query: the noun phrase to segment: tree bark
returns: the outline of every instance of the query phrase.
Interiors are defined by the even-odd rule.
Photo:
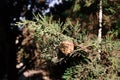
[[[99,24],[98,37],[98,42],[101,43],[102,39],[102,0],[100,0],[99,9]]]

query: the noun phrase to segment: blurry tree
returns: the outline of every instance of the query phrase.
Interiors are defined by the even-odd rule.
[[[14,43],[17,35],[22,33],[18,30],[21,28],[18,28],[19,26],[18,27],[13,24],[24,19],[30,20],[34,20],[33,12],[35,14],[39,13],[43,15],[47,15],[48,16],[53,15],[54,20],[59,20],[60,17],[61,21],[63,24],[64,26],[64,22],[69,18],[71,18],[72,23],[74,26],[77,22],[81,24],[81,26],[77,29],[80,29],[82,32],[84,28],[85,30],[86,28],[85,33],[94,34],[98,34],[98,29],[101,27],[102,31],[100,38],[105,35],[106,35],[108,31],[113,31],[112,33],[108,33],[111,35],[114,31],[114,35],[115,33],[117,38],[120,34],[120,27],[119,29],[120,23],[120,0],[103,0],[103,19],[102,19],[100,21],[100,27],[99,24],[98,22],[99,18],[99,0],[5,0],[0,2],[0,11],[1,9],[0,16],[0,36],[2,36],[2,38],[0,38],[0,52],[1,56],[0,60],[3,65],[1,69],[0,70],[1,77],[2,77],[7,73],[8,73],[13,77],[12,73],[11,75],[12,70],[14,70],[15,66],[15,51],[18,46],[16,48]],[[9,69],[11,71],[4,71],[6,72],[1,71],[7,69],[8,64],[11,64],[11,68],[10,66]],[[2,60],[5,60],[5,63],[2,62]],[[104,26],[102,28],[101,25],[102,25]],[[11,80],[15,80],[17,79],[13,79]],[[102,22],[101,22],[103,20],[103,25]],[[6,60],[7,59],[9,60]]]

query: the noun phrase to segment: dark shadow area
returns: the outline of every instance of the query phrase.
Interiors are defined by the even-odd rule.
[[[89,53],[86,52],[82,50],[78,51],[77,51],[72,54],[73,55],[68,55],[66,56],[60,61],[55,64],[53,64],[51,68],[51,73],[50,71],[52,78],[53,76],[53,80],[63,80],[62,77],[62,76],[67,68],[69,68],[73,66],[75,66],[79,64],[82,64],[80,65],[85,64],[87,64],[92,61],[88,58]]]
[[[3,80],[6,76],[7,80],[17,80],[17,76],[16,65],[16,51],[15,40],[17,33],[16,34],[17,30],[16,28],[16,30],[12,29],[11,29],[10,25],[11,19],[9,18],[13,15],[14,11],[8,4],[9,1],[8,0],[4,0],[0,2],[0,11],[1,9],[0,14],[0,80]]]

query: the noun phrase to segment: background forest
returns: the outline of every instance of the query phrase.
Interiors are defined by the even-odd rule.
[[[15,39],[16,51],[16,60],[17,62],[16,67],[18,71],[18,80],[120,80],[120,65],[119,67],[120,61],[120,19],[120,0],[103,0],[102,3],[102,40],[99,44],[98,37],[98,31],[100,27],[99,24],[99,14],[100,0],[17,0],[15,1],[9,1],[9,6],[16,11],[16,14],[10,16],[10,29],[17,35]]]

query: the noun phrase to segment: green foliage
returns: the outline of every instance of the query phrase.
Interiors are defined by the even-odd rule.
[[[88,19],[89,17],[90,16],[84,13],[80,12],[81,8],[85,8],[86,6],[89,10],[89,7],[97,0],[76,0],[75,3],[76,4],[72,7],[73,11],[72,9],[73,12],[66,16],[69,16],[69,18],[67,17],[65,23],[64,21],[64,26],[59,20],[57,21],[53,20],[53,17],[43,16],[39,15],[35,16],[35,21],[32,21],[24,20],[17,25],[28,26],[28,28],[35,31],[33,37],[34,40],[39,46],[40,57],[45,58],[43,59],[51,61],[55,58],[58,57],[59,50],[58,49],[60,42],[65,40],[74,41],[75,43],[75,49],[73,55],[73,56],[65,57],[64,57],[58,61],[61,62],[61,65],[63,60],[69,60],[67,61],[72,63],[70,64],[76,64],[68,67],[67,68],[62,76],[63,79],[68,80],[119,80],[120,78],[118,75],[119,72],[120,74],[120,66],[119,68],[120,61],[118,55],[114,55],[111,53],[115,53],[120,51],[119,46],[120,46],[120,42],[119,39],[116,39],[120,33],[120,27],[119,29],[120,23],[120,21],[116,19],[114,15],[116,15],[120,7],[117,2],[113,2],[115,3],[111,4],[110,0],[103,0],[103,11],[105,16],[104,17],[104,24],[103,22],[104,27],[109,27],[110,29],[108,30],[111,30],[107,32],[108,36],[105,37],[101,43],[102,44],[98,44],[97,39],[96,37],[92,38],[93,39],[89,38],[89,31],[85,28],[87,27],[82,28],[82,22],[86,22],[85,23],[88,28],[88,25],[92,22],[90,21],[90,23]],[[79,54],[75,54],[78,50],[82,50],[89,54],[85,54],[83,56],[81,51]],[[20,57],[22,57],[24,53],[22,48],[20,52],[19,50]],[[74,55],[78,55],[76,56],[82,55],[82,58],[80,57],[76,59],[77,58],[74,58]],[[72,18],[69,15],[74,15],[76,16],[72,16],[74,18]],[[86,64],[83,62],[82,61],[85,61],[89,64]],[[79,60],[82,60],[80,61],[82,62],[75,62]],[[72,19],[75,18],[76,18],[76,17],[81,19]],[[90,20],[93,20],[96,18],[92,17],[92,18],[94,18]],[[93,47],[90,49],[88,49],[88,47]],[[114,27],[114,29],[111,29],[111,27]],[[93,26],[94,27],[95,27],[94,23]],[[100,50],[101,52],[97,51]],[[119,6],[114,6],[117,5]],[[81,45],[83,46],[78,46]],[[83,4],[84,2],[84,6]]]
[[[98,59],[97,56],[93,58],[91,54],[90,56],[92,57],[91,62],[90,62],[87,64],[82,64],[82,63],[75,66],[73,66],[69,68],[66,69],[63,76],[62,77],[63,79],[68,80],[100,80],[98,79],[103,80],[119,80],[120,78],[119,76],[118,78],[118,73],[120,69],[120,67],[118,66],[120,62],[118,57],[112,56],[114,55],[110,56],[109,55],[108,53],[106,56],[103,55],[107,53],[105,53],[100,55],[101,57],[101,59]],[[102,59],[102,56],[104,56],[104,59]]]
[[[116,27],[115,25],[115,31],[114,29],[115,35],[115,37],[118,37],[120,33],[120,20],[118,19],[115,23]]]
[[[118,40],[114,40],[113,37],[113,35],[111,36],[104,39],[103,38],[103,43],[102,41],[101,46],[102,50],[110,53],[116,51],[120,51],[120,49],[118,47],[120,46],[120,42],[118,38]]]
[[[80,53],[78,54],[75,53],[82,49],[81,47],[77,47],[74,51],[74,54],[66,58],[66,57],[63,58],[58,61],[62,64],[63,64],[62,61],[71,62],[69,63],[73,65],[68,67],[67,68],[62,76],[63,79],[68,80],[100,80],[98,79],[105,80],[119,80],[118,73],[120,71],[119,62],[120,64],[119,57],[118,57],[112,54],[112,52],[116,51],[120,51],[118,48],[120,46],[120,42],[116,40],[114,42],[112,39],[113,36],[117,34],[115,33],[112,37],[112,35],[105,38],[101,44],[98,44],[96,41],[97,38],[91,39],[88,36],[88,35],[87,31],[83,30],[80,29],[81,25],[77,22],[74,24],[73,24],[71,19],[69,18],[68,17],[65,23],[61,29],[61,25],[59,21],[55,21],[51,18],[53,17],[49,17],[38,15],[36,16],[35,17],[35,21],[30,21],[26,20],[21,22],[22,23],[18,23],[18,25],[28,26],[28,28],[35,31],[33,37],[35,42],[39,44],[39,51],[41,54],[40,56],[46,60],[52,61],[53,59],[54,58],[58,56],[59,50],[58,52],[58,47],[60,42],[65,40],[76,41],[76,43],[87,47],[91,46],[92,48],[91,52],[87,52],[87,48],[85,48],[83,53],[82,55],[82,52],[78,52]],[[73,56],[78,56],[80,55],[81,57],[76,58]],[[19,54],[23,53],[22,48]],[[98,50],[104,51],[102,52],[98,52]],[[83,62],[85,62],[86,60],[87,64]],[[86,54],[84,54],[84,53],[88,53]],[[80,59],[80,63],[79,61]]]
[[[79,37],[82,36],[84,36],[80,34],[80,25],[77,21],[77,23],[74,27],[70,20],[67,20],[63,27],[61,29],[60,25],[61,27],[61,24],[58,20],[57,22],[52,19],[52,17],[43,16],[39,15],[37,15],[36,17],[35,15],[35,20],[37,21],[30,21],[24,20],[20,23],[18,23],[18,25],[27,26],[28,26],[28,28],[35,31],[34,35],[34,39],[36,43],[38,43],[40,48],[39,52],[42,53],[41,56],[49,60],[50,60],[55,57],[57,56],[58,51],[58,47],[61,41],[66,41],[64,40],[71,41],[76,40],[80,38],[81,41],[83,37]]]
[[[96,1],[94,0],[83,0],[85,4],[84,6],[88,7]]]
[[[102,74],[104,70],[101,70],[104,69],[99,66],[97,66],[97,68],[101,68],[102,69],[100,70],[95,68],[95,67],[88,65],[90,67],[88,67],[84,65],[85,66],[78,65],[76,66],[74,66],[67,69],[66,70],[63,76],[63,79],[68,80],[96,80],[98,76],[98,75]]]
[[[108,30],[108,32],[113,34],[115,36],[113,37],[118,37],[118,35],[119,33],[120,35],[118,26],[119,20],[119,14],[120,8],[120,4],[119,0],[103,0],[103,25],[106,30]]]
[[[76,0],[73,6],[73,12],[79,11],[81,7],[79,3],[80,3],[81,0]]]
[[[80,42],[84,41],[84,37],[86,36],[87,32],[84,28],[84,30],[81,29],[81,23],[80,25],[78,21],[75,22],[77,23],[72,23],[72,19],[71,21],[69,17],[66,21],[66,22],[63,27],[62,29],[62,33],[68,36],[69,36],[75,40],[82,41]]]

